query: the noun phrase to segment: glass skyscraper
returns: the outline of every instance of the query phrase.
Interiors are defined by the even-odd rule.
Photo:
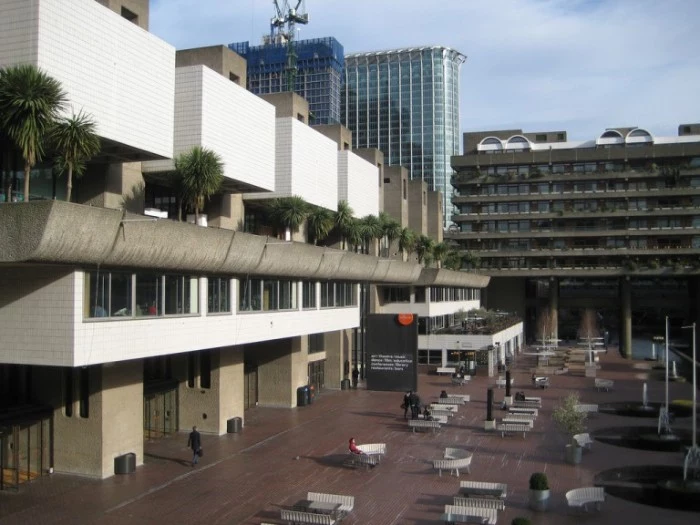
[[[430,189],[442,191],[445,222],[451,221],[452,212],[450,180],[452,173],[449,157],[459,154],[459,71],[467,56],[447,47],[433,46],[346,55],[342,107],[342,123],[353,131],[353,145],[359,148],[369,147],[383,150],[386,165],[401,165],[409,169],[411,178],[427,181]]]
[[[337,124],[340,120],[341,103],[340,99],[344,52],[342,45],[333,37],[294,41],[294,48],[297,55],[297,71],[294,84],[294,91],[309,102],[309,108],[313,118],[309,124]],[[266,94],[287,91],[287,79],[285,73],[288,51],[287,45],[283,43],[267,43],[257,46],[250,46],[248,42],[230,43],[228,47],[247,60],[247,89],[256,94]]]

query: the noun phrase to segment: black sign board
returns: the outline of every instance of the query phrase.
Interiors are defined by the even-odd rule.
[[[417,382],[418,317],[411,314],[370,314],[367,319],[366,330],[366,386],[368,390],[400,391],[417,390]]]

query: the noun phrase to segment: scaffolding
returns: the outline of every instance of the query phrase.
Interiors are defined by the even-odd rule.
[[[340,122],[340,97],[344,64],[344,48],[334,37],[321,38],[297,41],[293,43],[297,58],[297,71],[295,81],[294,92],[305,98],[309,103],[309,108],[314,118],[311,124],[332,124]],[[285,70],[287,66],[287,58],[288,48],[287,43],[269,43],[257,46],[250,46],[248,41],[229,44],[229,48],[247,60],[247,68],[248,90],[256,94],[266,94],[287,91]]]

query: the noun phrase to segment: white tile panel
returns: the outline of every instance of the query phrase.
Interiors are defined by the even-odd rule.
[[[454,314],[462,310],[466,312],[480,307],[480,300],[473,300],[471,301],[453,301],[422,303],[387,303],[378,307],[379,313],[393,314],[404,313],[412,313],[421,317],[433,317]]]
[[[355,216],[359,218],[369,215],[379,215],[379,207],[378,167],[348,150],[340,150],[338,154],[338,200],[345,200],[353,210]]]
[[[130,320],[99,319],[83,320],[84,272],[69,272],[44,268],[25,268],[20,270],[6,268],[0,275],[0,284],[5,298],[10,299],[0,309],[0,330],[3,335],[0,351],[0,363],[7,363],[58,366],[78,366],[173,354],[203,349],[244,344],[305,335],[311,333],[341,330],[359,326],[359,307],[307,310],[296,310],[265,313],[238,313],[175,317],[141,318]],[[206,311],[205,296],[203,292],[200,297],[200,312]],[[206,279],[201,279],[200,290],[207,290]],[[234,279],[233,296],[237,298],[237,285]]]
[[[69,97],[67,113],[84,111],[93,117],[97,125],[97,133],[102,137],[159,156],[172,157],[175,49],[171,46],[93,0],[4,0],[0,5],[0,66],[33,63],[61,82]]]
[[[273,191],[275,183],[275,110],[273,106],[205,66],[198,65],[176,68],[174,156],[187,151],[194,146],[203,146],[216,152],[222,157],[225,177],[253,185],[263,190]],[[168,171],[174,167],[172,161],[152,161],[143,164],[143,172]]]
[[[335,211],[337,207],[338,197],[338,163],[336,143],[295,118],[290,117],[276,119],[276,166],[275,189],[272,194],[249,194],[244,197],[250,199],[266,199],[296,195],[302,197],[309,203]]]

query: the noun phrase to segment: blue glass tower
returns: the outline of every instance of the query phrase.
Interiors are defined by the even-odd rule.
[[[333,37],[316,39],[295,41],[293,45],[297,56],[297,68],[294,91],[308,101],[313,118],[310,124],[334,124],[340,122],[340,99],[342,78],[344,66],[344,47]],[[266,94],[287,91],[285,68],[287,64],[288,47],[286,43],[267,43],[257,46],[250,46],[249,42],[231,43],[228,47],[246,59],[247,63],[247,78],[248,90],[256,94]]]
[[[408,169],[412,179],[421,179],[427,182],[430,189],[442,192],[445,222],[452,217],[450,156],[459,154],[459,72],[467,57],[452,49],[440,46],[433,46],[364,53],[350,54],[345,57],[345,77],[342,106],[342,123],[354,132],[354,147],[370,147],[382,150],[385,156],[386,165],[402,165]]]

